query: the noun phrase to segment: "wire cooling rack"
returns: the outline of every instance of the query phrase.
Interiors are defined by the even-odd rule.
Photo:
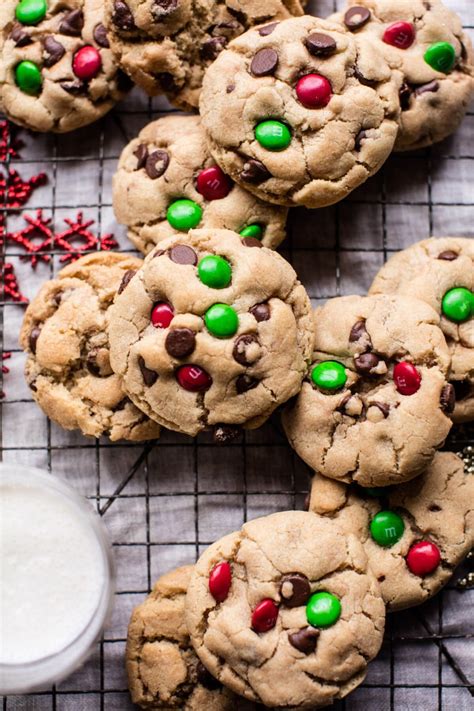
[[[3,460],[41,467],[66,479],[100,511],[113,541],[118,577],[113,617],[87,665],[58,686],[33,695],[3,699],[3,711],[86,711],[131,709],[124,669],[124,652],[127,623],[132,608],[141,601],[157,577],[177,565],[193,562],[205,547],[219,537],[240,527],[245,520],[287,508],[302,508],[310,473],[288,446],[276,416],[260,430],[245,433],[239,442],[217,448],[205,434],[193,439],[165,432],[159,442],[142,445],[96,441],[62,430],[47,420],[31,399],[22,374],[24,359],[17,342],[24,306],[2,300],[2,354],[12,352],[0,388],[6,392],[1,404]],[[430,235],[471,235],[474,218],[474,112],[470,112],[456,136],[431,149],[391,157],[381,172],[339,206],[317,211],[295,210],[289,220],[289,235],[280,252],[293,263],[315,304],[339,294],[364,293],[388,254]],[[456,584],[469,571],[467,562],[444,592],[422,607],[388,617],[386,638],[380,656],[371,664],[365,684],[334,709],[374,711],[430,711],[437,709],[464,711],[474,708],[472,683],[474,676],[472,592]],[[67,136],[20,134],[25,144],[20,158],[8,158],[0,168],[3,175],[12,167],[25,179],[44,170],[49,182],[35,191],[22,212],[3,209],[8,232],[23,228],[25,215],[33,215],[39,207],[59,232],[65,228],[64,219],[82,211],[86,220],[95,220],[95,234],[114,233],[121,251],[132,251],[124,230],[114,223],[111,201],[111,180],[121,148],[150,120],[172,109],[162,100],[148,100],[137,90],[99,124]],[[29,299],[61,267],[60,254],[50,250],[50,263],[40,262],[33,271],[18,245],[7,243],[1,258],[14,266],[22,290]],[[469,31],[474,34],[474,7],[470,0],[447,0],[449,6],[461,14]],[[474,442],[474,428],[457,428],[447,446],[458,452]],[[320,0],[310,7],[323,17],[343,5],[342,1]]]

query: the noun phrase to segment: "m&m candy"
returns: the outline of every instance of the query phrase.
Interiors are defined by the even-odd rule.
[[[206,326],[211,334],[219,338],[228,338],[235,334],[239,325],[239,319],[236,311],[229,305],[221,303],[217,303],[210,307],[207,311],[204,318]]]
[[[15,12],[15,16],[18,21],[19,22],[25,25],[34,25],[43,20],[47,12],[47,4],[46,0],[21,0],[16,7]]]
[[[394,46],[400,49],[408,49],[413,43],[415,39],[415,28],[413,24],[408,22],[400,21],[401,22],[396,22],[387,27],[383,35],[383,41],[387,44]]]
[[[245,227],[241,230],[239,234],[244,238],[250,238],[248,237],[254,238],[260,240],[263,236],[263,229],[261,225],[257,224],[250,224]]]
[[[192,392],[203,392],[209,389],[212,384],[212,378],[204,369],[199,366],[193,364],[181,366],[176,372],[176,377],[178,382],[183,389]]]
[[[232,268],[228,261],[222,257],[217,255],[208,255],[202,258],[198,265],[198,277],[202,283],[211,288],[219,289],[227,287],[230,284],[232,276]]]
[[[337,622],[341,614],[341,601],[334,595],[325,591],[313,593],[308,601],[306,608],[306,615],[308,623],[314,627],[325,628],[332,626]]]
[[[174,202],[168,207],[167,214],[167,219],[170,225],[175,229],[181,231],[187,231],[197,226],[201,220],[202,216],[202,209],[198,204],[191,200],[187,199],[179,199]]]
[[[26,60],[18,64],[15,69],[15,80],[18,87],[25,93],[34,96],[40,93],[42,85],[42,79],[41,72],[37,65],[30,61]]]
[[[436,71],[444,73],[449,73],[452,69],[456,61],[456,54],[454,46],[447,42],[441,41],[430,46],[425,52],[424,57],[425,62],[431,66]]]
[[[217,602],[222,602],[227,598],[232,582],[232,573],[230,564],[227,562],[223,562],[216,565],[211,571],[209,577],[209,590],[211,594]]]
[[[268,631],[275,627],[278,616],[278,608],[275,602],[268,598],[261,601],[255,608],[252,613],[251,622],[252,629],[256,632],[263,633]]]
[[[406,562],[409,569],[413,574],[422,577],[433,573],[439,565],[441,561],[441,555],[438,547],[433,543],[429,541],[419,541],[412,546],[409,551],[406,558]]]
[[[82,81],[89,81],[96,77],[102,66],[102,60],[99,51],[95,48],[89,45],[87,45],[78,50],[73,57],[72,68],[75,75]]]
[[[311,378],[314,384],[321,389],[333,391],[341,388],[347,383],[347,376],[345,368],[342,364],[336,361],[324,361],[315,366],[311,372]]]
[[[421,375],[414,365],[408,362],[400,362],[395,365],[393,373],[393,377],[397,391],[401,394],[409,396],[415,394],[419,389],[421,385]]]
[[[197,178],[197,188],[200,194],[206,199],[210,201],[225,198],[232,188],[232,183],[231,181],[218,166],[212,166],[201,171]]]
[[[174,312],[171,306],[166,302],[158,302],[153,308],[151,314],[151,321],[154,327],[159,328],[167,328],[170,324],[174,317]]]
[[[296,86],[296,93],[299,101],[307,108],[316,109],[325,107],[330,101],[332,94],[332,88],[330,82],[324,77],[318,74],[309,74],[300,78]]]
[[[271,151],[280,151],[286,149],[291,142],[291,132],[287,125],[277,120],[267,120],[258,124],[255,129],[255,137],[259,144],[264,148]]]
[[[442,311],[443,315],[450,320],[457,323],[462,323],[470,319],[474,313],[474,294],[466,288],[462,287],[458,287],[450,290],[445,294],[442,300]]]
[[[383,547],[391,547],[400,540],[403,535],[405,527],[403,519],[399,515],[392,511],[381,511],[375,515],[370,524],[370,532],[374,541]]]

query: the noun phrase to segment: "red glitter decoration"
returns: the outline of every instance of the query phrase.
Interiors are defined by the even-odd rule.
[[[1,263],[1,272],[3,285],[3,289],[5,296],[10,298],[14,302],[26,303],[27,301],[26,297],[21,293],[15,273],[13,265],[10,263]]]
[[[16,170],[10,169],[7,176],[0,174],[0,208],[6,208],[17,209],[23,206],[29,199],[33,191],[40,186],[46,184],[47,180],[47,175],[43,172],[33,176],[27,180],[23,180]]]
[[[7,162],[9,159],[20,158],[19,151],[24,145],[23,141],[18,138],[17,135],[19,128],[2,119],[0,122],[0,162]]]

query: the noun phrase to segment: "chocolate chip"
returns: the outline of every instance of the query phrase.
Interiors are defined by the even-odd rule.
[[[375,80],[367,78],[360,70],[357,65],[354,68],[354,75],[362,85],[367,86],[372,88],[377,87],[379,82]]]
[[[336,41],[330,36],[319,32],[316,32],[309,35],[304,42],[305,45],[310,54],[314,56],[323,56],[323,57],[331,55],[336,51],[337,47]]]
[[[257,77],[271,75],[275,72],[279,62],[278,54],[273,48],[265,48],[258,51],[253,58],[250,66],[250,70],[253,75]]]
[[[97,350],[93,350],[88,353],[86,361],[86,366],[90,373],[95,376],[100,376],[100,368],[97,362]]]
[[[233,356],[235,360],[243,366],[247,366],[254,362],[256,358],[251,358],[250,355],[251,349],[256,345],[258,348],[260,345],[258,339],[254,334],[247,334],[238,337],[235,342],[233,350]]]
[[[151,10],[154,19],[159,21],[167,17],[178,9],[179,0],[155,0]]]
[[[288,633],[288,638],[291,645],[299,651],[307,655],[312,654],[315,650],[319,632],[317,629],[308,626],[294,633]]]
[[[258,32],[260,36],[267,36],[272,33],[275,28],[279,23],[277,22],[273,22],[259,28],[258,27]]]
[[[55,64],[64,56],[65,52],[65,47],[51,36],[49,36],[44,39],[43,44],[44,49],[46,53],[44,60],[44,66],[48,68]]]
[[[115,0],[113,13],[112,16],[112,21],[117,28],[126,31],[136,30],[136,27],[132,13],[124,0]]]
[[[59,31],[63,34],[71,36],[80,36],[84,25],[84,16],[82,10],[78,9],[66,13],[61,22],[59,27]]]
[[[443,411],[449,414],[453,412],[455,408],[456,400],[456,395],[454,386],[449,383],[444,386],[441,392],[440,399],[440,404]]]
[[[32,42],[32,39],[23,28],[20,24],[16,24],[13,28],[10,35],[10,39],[15,42],[15,46],[20,47],[26,46]]]
[[[336,409],[339,411],[344,411],[345,407],[351,398],[353,393],[349,392],[343,396]]]
[[[211,60],[211,61],[215,60],[220,53],[226,46],[228,42],[227,37],[215,37],[205,41],[201,47],[201,55],[204,59]]]
[[[270,172],[262,162],[256,159],[250,158],[245,161],[239,177],[244,181],[254,184],[258,184],[267,180],[272,177]]]
[[[436,504],[432,504],[427,508],[432,512],[438,512],[442,511],[442,507]]]
[[[410,106],[412,94],[412,91],[408,84],[403,83],[399,91],[399,98],[400,104],[402,111],[408,110]]]
[[[150,387],[154,385],[158,378],[158,373],[146,367],[145,362],[142,356],[138,356],[138,363],[144,382],[146,386]]]
[[[107,35],[107,31],[105,27],[102,23],[98,23],[94,28],[93,32],[93,36],[95,41],[98,46],[105,48],[109,48],[110,44]]]
[[[366,338],[370,340],[370,338],[365,325],[366,322],[365,319],[360,319],[355,323],[351,329],[349,337],[349,342],[356,342],[362,338]]]
[[[370,375],[372,370],[377,367],[381,359],[373,353],[369,352],[362,354],[354,359],[354,363],[357,371],[365,375]]]
[[[170,249],[168,253],[170,259],[174,262],[178,264],[185,265],[191,265],[195,266],[197,263],[197,256],[194,250],[190,247],[182,244],[178,244]]]
[[[54,295],[53,300],[58,307],[61,303],[63,295],[63,291],[59,291]]]
[[[258,380],[249,376],[244,374],[238,376],[236,380],[236,389],[238,394],[242,394],[254,388],[259,384]]]
[[[161,249],[158,249],[154,252],[153,257],[154,258],[156,258],[161,256],[165,254],[165,251]]]
[[[165,341],[165,348],[169,355],[178,359],[183,358],[189,355],[194,351],[196,344],[195,332],[188,328],[183,327],[181,328],[174,328],[169,331]]]
[[[124,275],[122,279],[119,287],[117,291],[117,294],[121,294],[127,286],[136,273],[136,270],[127,270]]]
[[[459,255],[459,254],[451,250],[445,250],[439,254],[437,258],[438,260],[453,261],[457,259]]]
[[[36,353],[37,341],[40,334],[40,330],[38,327],[34,327],[31,331],[29,337],[29,347],[32,353],[34,354]]]
[[[298,573],[292,573],[294,574],[285,575],[282,579],[280,587],[280,594],[282,598],[282,604],[291,608],[306,605],[311,593],[311,589],[309,581],[305,575]]]
[[[83,93],[87,90],[87,85],[82,81],[78,79],[70,81],[59,82],[62,89],[71,94],[76,95]]]
[[[355,6],[346,11],[344,18],[344,22],[347,28],[352,31],[357,30],[364,26],[371,18],[371,12],[366,8],[359,6]]]
[[[414,90],[415,96],[419,96],[425,93],[435,93],[439,90],[440,86],[438,81],[434,80],[430,82],[422,85],[417,86]]]
[[[246,237],[241,240],[243,245],[247,247],[253,247],[262,248],[263,246],[261,242],[261,241],[254,237]]]
[[[374,401],[369,403],[368,404],[369,407],[375,407],[379,409],[382,413],[385,419],[389,416],[390,408],[386,403],[383,403],[378,401]]]
[[[213,439],[215,443],[220,444],[226,444],[235,441],[241,432],[241,428],[237,426],[225,424],[221,424],[215,426],[213,433]]]
[[[137,164],[136,169],[138,170],[144,168],[148,157],[148,150],[146,144],[140,144],[134,152],[134,154],[137,158]]]
[[[471,391],[471,383],[467,380],[460,381],[453,381],[452,384],[454,388],[455,392],[456,401],[460,401],[466,398],[470,395]]]
[[[145,166],[145,170],[148,176],[152,179],[156,179],[162,176],[167,169],[170,161],[169,154],[164,150],[157,150],[150,154],[146,159]]]
[[[362,144],[362,142],[366,139],[367,135],[367,131],[363,130],[360,130],[355,139],[355,149],[358,153],[360,151]]]
[[[253,315],[257,322],[266,321],[270,319],[270,306],[266,303],[259,303],[249,309],[249,312]]]
[[[221,684],[218,680],[214,678],[201,662],[198,662],[196,669],[198,683],[199,683],[207,689],[212,691],[221,688]]]
[[[226,88],[226,92],[227,94],[232,93],[235,89],[235,84],[228,84]]]

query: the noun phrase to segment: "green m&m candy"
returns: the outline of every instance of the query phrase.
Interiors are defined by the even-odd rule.
[[[456,58],[456,54],[455,49],[451,43],[442,41],[431,45],[424,54],[424,60],[436,71],[444,73],[449,73],[455,64]]]
[[[344,365],[336,361],[323,361],[314,367],[311,372],[311,378],[314,384],[321,389],[333,391],[337,390],[343,387],[347,380],[347,376]]]
[[[47,4],[46,0],[21,0],[17,6],[15,12],[16,19],[21,23],[27,25],[33,25],[38,23],[46,16],[47,10]]]
[[[177,230],[182,231],[187,231],[197,226],[201,220],[202,216],[202,209],[198,204],[191,200],[187,199],[179,199],[171,204],[168,208],[167,213],[167,219],[171,226]]]
[[[374,541],[383,547],[391,547],[400,540],[403,535],[405,527],[403,520],[399,515],[391,511],[381,511],[373,517],[370,526],[370,532]]]
[[[263,231],[262,227],[258,224],[250,224],[245,227],[241,230],[239,234],[244,238],[248,237],[252,237],[257,239],[261,239],[263,235]]]
[[[198,263],[198,275],[201,282],[211,288],[221,289],[226,287],[230,284],[232,275],[232,268],[227,260],[217,255],[207,255]]]
[[[255,129],[255,138],[263,148],[272,151],[280,151],[286,149],[291,142],[291,133],[287,125],[277,120],[267,120],[258,124]]]
[[[219,338],[228,338],[234,335],[238,329],[239,323],[239,319],[235,310],[230,306],[221,303],[217,303],[210,307],[207,311],[204,318],[206,326],[211,334]]]
[[[466,288],[462,287],[458,287],[450,290],[444,295],[442,302],[442,312],[448,319],[457,323],[461,323],[470,319],[474,312],[474,294]]]
[[[30,61],[22,61],[15,67],[15,81],[19,88],[25,93],[31,95],[37,95],[40,93],[42,85],[42,78],[40,69],[37,65]]]
[[[308,623],[313,627],[324,628],[329,627],[335,624],[341,615],[341,604],[339,599],[334,595],[325,591],[313,593],[306,604],[306,615]]]

